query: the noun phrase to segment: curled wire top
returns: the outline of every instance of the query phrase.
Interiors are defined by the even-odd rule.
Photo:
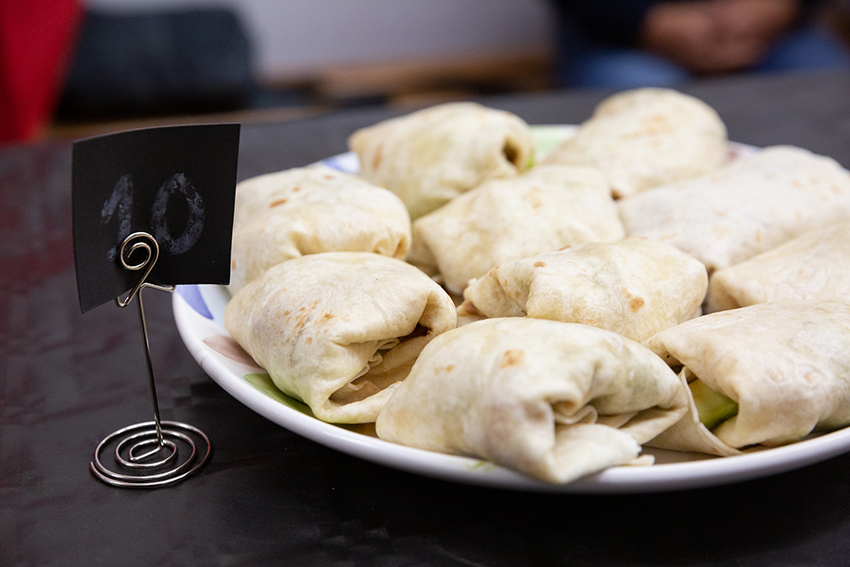
[[[121,308],[126,307],[141,290],[146,287],[151,287],[161,291],[172,292],[176,287],[172,285],[161,285],[150,283],[146,281],[154,267],[159,257],[159,246],[155,238],[149,233],[141,231],[128,235],[122,243],[119,252],[119,258],[123,268],[133,271],[145,270],[142,275],[124,299],[116,298],[116,302]],[[131,263],[131,257],[140,250],[146,253],[144,257],[135,263]]]

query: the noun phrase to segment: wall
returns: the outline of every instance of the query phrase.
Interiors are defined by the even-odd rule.
[[[258,78],[271,81],[289,77],[310,76],[317,69],[344,65],[434,58],[449,55],[502,54],[536,52],[548,49],[552,35],[552,18],[546,0],[87,0],[91,8],[124,12],[133,11],[185,8],[193,6],[229,6],[239,13],[254,42]]]

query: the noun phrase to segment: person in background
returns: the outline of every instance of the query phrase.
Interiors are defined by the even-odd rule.
[[[693,0],[671,1],[633,0],[552,0],[559,20],[558,45],[556,76],[561,86],[584,87],[631,88],[643,86],[673,87],[697,76],[713,76],[745,71],[760,72],[835,68],[850,69],[850,50],[841,40],[813,21],[814,10],[821,3],[816,0]]]

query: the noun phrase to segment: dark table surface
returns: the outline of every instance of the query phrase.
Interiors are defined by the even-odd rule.
[[[154,490],[117,489],[96,481],[87,468],[96,444],[111,431],[152,417],[137,315],[108,303],[81,316],[77,300],[71,239],[70,143],[48,142],[0,150],[0,549],[0,565],[485,565],[490,566],[563,565],[850,565],[850,454],[767,478],[702,489],[628,495],[560,495],[518,492],[462,485],[401,472],[354,458],[308,441],[264,419],[232,398],[199,369],[177,334],[168,293],[144,292],[161,415],[197,426],[213,439],[213,458],[199,474],[173,487]],[[814,74],[726,79],[692,84],[682,89],[703,99],[719,111],[733,140],[758,145],[795,144],[832,157],[850,167],[850,75]],[[243,126],[239,178],[306,164],[346,150],[346,136],[356,129],[403,111],[372,107],[282,123]],[[515,112],[532,124],[575,123],[585,120],[606,92],[561,92],[485,99],[485,103]]]

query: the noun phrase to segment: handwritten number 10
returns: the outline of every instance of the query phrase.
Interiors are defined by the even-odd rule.
[[[170,177],[160,186],[154,199],[150,215],[150,224],[153,235],[160,247],[175,255],[185,253],[197,242],[203,229],[204,219],[203,200],[191,182],[181,173],[176,173]],[[132,175],[124,175],[117,182],[109,199],[105,202],[101,211],[101,224],[105,224],[116,218],[118,228],[117,243],[108,252],[109,259],[113,261],[117,258],[119,244],[131,233],[131,218],[134,186]],[[178,191],[184,197],[188,210],[188,217],[182,233],[175,238],[168,229],[166,212],[169,198]]]

